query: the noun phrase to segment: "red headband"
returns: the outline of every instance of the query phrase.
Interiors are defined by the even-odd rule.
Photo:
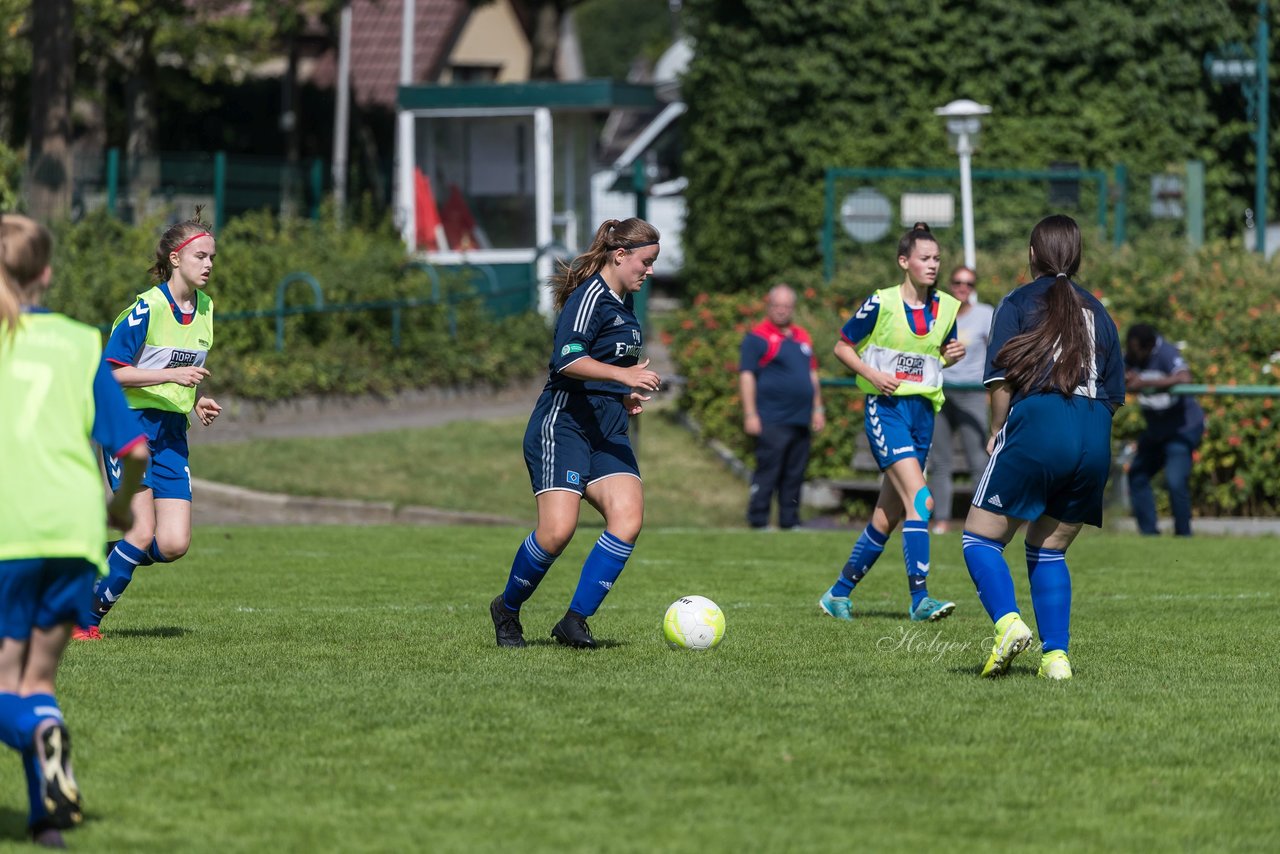
[[[185,246],[198,239],[205,236],[212,236],[211,233],[206,231],[198,233],[189,238],[177,246],[170,254],[179,253]]]

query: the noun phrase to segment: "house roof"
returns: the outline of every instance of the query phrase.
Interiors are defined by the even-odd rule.
[[[404,0],[352,0],[351,72],[352,98],[364,107],[379,106],[394,110],[399,82],[401,32]],[[437,80],[442,65],[469,13],[469,0],[415,0],[413,78],[414,83]],[[334,85],[336,77],[336,58],[331,51],[318,64],[314,77],[315,84],[325,87]]]

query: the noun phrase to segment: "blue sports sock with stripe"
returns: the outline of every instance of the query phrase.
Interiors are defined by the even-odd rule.
[[[875,563],[882,553],[889,537],[868,524],[857,540],[848,560],[843,568],[840,576],[830,590],[831,596],[840,598],[848,597],[856,585]]]
[[[34,824],[47,816],[41,785],[41,774],[33,737],[39,723],[49,717],[62,721],[63,717],[55,696],[48,694],[34,694],[21,698],[23,709],[18,719],[18,725],[25,734],[25,744],[22,748],[23,767],[26,777],[30,816],[28,824]]]
[[[158,546],[158,543],[154,537],[145,554],[146,562],[138,564],[141,565],[149,565],[152,563],[167,563],[172,562],[171,559],[165,557],[161,552]]]
[[[89,626],[98,626],[131,582],[135,570],[138,566],[150,563],[145,552],[121,539],[108,556],[108,575],[96,583],[94,589],[94,599],[89,620]]]
[[[31,728],[24,728],[24,718],[28,705],[25,698],[13,693],[3,692],[0,696],[0,742],[18,751],[23,751],[31,745]]]
[[[1066,654],[1068,649],[1071,600],[1072,595],[1070,574],[1065,558],[1065,551],[1045,548],[1034,548],[1027,544],[1025,549],[1032,602],[1039,634],[1042,641],[1044,651],[1059,650]]]
[[[550,554],[541,548],[536,541],[535,533],[531,532],[522,543],[513,560],[508,581],[503,593],[503,603],[509,610],[518,611],[523,603],[531,597],[558,556]]]
[[[903,553],[913,610],[928,595],[927,583],[930,561],[930,547],[928,522],[916,520],[903,522]]]
[[[1015,596],[1011,574],[1003,555],[1004,545],[998,541],[965,531],[962,537],[963,553],[967,568],[977,590],[981,603],[994,623],[1010,612],[1019,612]]]
[[[606,530],[600,537],[586,559],[569,610],[584,617],[590,617],[595,613],[619,576],[634,548],[634,544],[627,543]]]

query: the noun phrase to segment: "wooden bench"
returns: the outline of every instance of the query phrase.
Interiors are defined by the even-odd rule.
[[[812,498],[810,503],[820,505],[824,503],[838,505],[849,500],[860,500],[874,502],[880,490],[883,477],[879,470],[864,433],[859,432],[852,459],[850,477],[815,481],[810,483]],[[963,518],[974,492],[974,478],[958,435],[952,434],[953,450],[952,518]]]

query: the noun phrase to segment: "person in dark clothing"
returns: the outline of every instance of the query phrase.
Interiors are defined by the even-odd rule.
[[[1190,475],[1193,451],[1199,446],[1205,429],[1204,411],[1192,396],[1169,394],[1169,387],[1192,382],[1190,372],[1177,347],[1165,341],[1151,325],[1137,324],[1130,328],[1126,337],[1125,363],[1127,389],[1138,393],[1138,401],[1146,422],[1146,428],[1139,438],[1137,452],[1129,467],[1128,480],[1132,510],[1140,532],[1146,535],[1158,535],[1155,500],[1151,482],[1155,475],[1164,469],[1176,536],[1191,536]]]
[[[740,348],[739,385],[744,415],[744,432],[756,439],[756,466],[748,502],[747,521],[754,529],[768,526],[773,495],[778,495],[780,529],[792,529],[799,525],[800,496],[808,461],[812,432],[821,431],[826,424],[817,371],[817,363],[810,336],[804,328],[792,322],[797,298],[791,287],[781,283],[770,290],[766,299],[766,318],[746,333]]]

